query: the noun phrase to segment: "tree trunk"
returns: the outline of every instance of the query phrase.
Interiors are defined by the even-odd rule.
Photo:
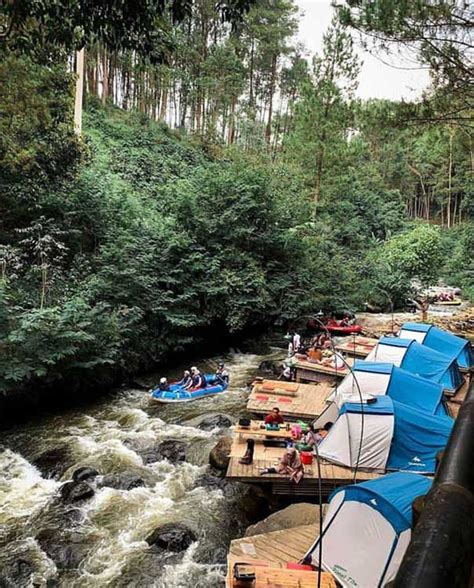
[[[453,157],[453,137],[454,133],[453,129],[450,129],[449,142],[449,154],[448,177],[448,193],[447,216],[447,226],[449,229],[452,225],[451,215],[452,199],[452,179]]]
[[[234,94],[233,98],[232,96],[231,109],[229,121],[228,144],[228,145],[232,145],[234,143],[235,137],[235,111],[237,102],[237,98]]]
[[[102,55],[102,79],[103,83],[102,88],[102,103],[105,104],[108,96],[108,76],[107,57],[106,50],[104,47]]]
[[[272,125],[273,107],[273,98],[275,90],[276,71],[277,63],[277,56],[275,53],[272,57],[271,70],[270,93],[269,98],[268,111],[268,115],[265,136],[267,144],[270,145]]]

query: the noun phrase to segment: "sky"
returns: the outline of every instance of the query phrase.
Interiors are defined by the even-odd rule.
[[[403,56],[396,53],[389,55],[378,52],[376,57],[360,47],[360,38],[357,31],[354,36],[358,48],[358,52],[363,61],[357,94],[361,98],[365,99],[369,98],[406,99],[415,99],[421,95],[422,90],[429,85],[429,72],[417,63],[413,61],[413,57]],[[333,13],[330,0],[295,0],[300,10],[298,40],[303,43],[311,55],[321,50],[323,35],[331,20]]]

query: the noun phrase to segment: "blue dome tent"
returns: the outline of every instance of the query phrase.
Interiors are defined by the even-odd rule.
[[[434,350],[442,353],[457,361],[460,368],[465,370],[469,370],[474,367],[474,355],[471,344],[468,340],[445,331],[433,325],[422,323],[416,323],[406,322],[401,328],[399,336],[405,339],[413,339],[422,344]]]
[[[352,369],[353,373],[348,374],[337,388],[334,398],[340,406],[344,400],[359,402],[359,389],[363,396],[370,395],[387,395],[398,402],[409,405],[432,414],[439,414],[446,415],[447,411],[444,401],[442,385],[407,371],[390,363],[382,363],[356,360]]]
[[[331,495],[321,534],[309,549],[306,555],[314,565],[319,566],[319,547],[322,539],[322,558],[321,567],[332,573],[343,587],[349,586],[374,587],[384,586],[395,577],[411,537],[412,513],[412,502],[418,496],[427,494],[431,486],[431,480],[420,475],[408,473],[393,473],[371,481],[339,488]]]
[[[443,385],[443,389],[449,393],[454,393],[459,387],[463,381],[456,359],[422,345],[413,339],[407,339],[395,337],[382,337],[368,356],[367,361],[387,363],[391,363],[410,372]]]
[[[336,464],[354,468],[358,462],[359,467],[379,471],[393,470],[410,471],[427,474],[435,473],[436,457],[437,453],[446,447],[454,422],[451,417],[440,415],[433,415],[393,400],[387,396],[376,396],[373,403],[347,402],[342,405],[335,421],[328,434],[319,444],[318,451],[320,457]]]

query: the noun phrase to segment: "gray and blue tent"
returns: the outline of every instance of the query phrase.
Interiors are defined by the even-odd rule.
[[[444,390],[453,394],[459,387],[463,381],[456,359],[432,349],[419,343],[415,340],[395,337],[382,337],[367,357],[367,361],[386,363],[391,363],[410,372],[443,385]]]
[[[356,401],[360,392],[364,397],[368,395],[378,396],[387,395],[397,402],[409,405],[432,414],[447,414],[443,393],[443,385],[431,380],[421,377],[391,363],[384,363],[356,360],[351,371],[337,387],[334,399],[339,406],[346,398]]]
[[[443,415],[433,415],[393,400],[388,395],[374,397],[373,403],[346,402],[339,408],[337,416],[328,434],[318,445],[318,452],[320,457],[332,463],[353,468],[357,465],[362,468],[381,472],[390,471],[408,471],[432,475],[435,471],[437,454],[446,447],[455,421],[450,417]]]
[[[461,369],[468,370],[474,368],[474,355],[471,343],[467,340],[445,331],[431,324],[406,322],[401,328],[399,335],[402,338],[415,340],[421,344],[434,350],[442,353],[456,360]]]
[[[412,514],[412,503],[415,498],[428,492],[432,483],[430,479],[416,474],[406,473],[393,473],[370,481],[338,488],[331,496],[321,533],[305,555],[318,567],[321,547],[321,567],[331,573],[343,587],[358,587],[373,588],[383,586],[394,579],[411,538]]]

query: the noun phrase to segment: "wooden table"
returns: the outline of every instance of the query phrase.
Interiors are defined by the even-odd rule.
[[[236,425],[234,431],[241,436],[245,434],[254,437],[258,436],[267,438],[284,439],[292,439],[291,431],[286,429],[286,424],[280,425],[280,430],[271,430],[259,428],[262,423],[263,425],[263,421],[252,420],[249,428],[243,427]]]

